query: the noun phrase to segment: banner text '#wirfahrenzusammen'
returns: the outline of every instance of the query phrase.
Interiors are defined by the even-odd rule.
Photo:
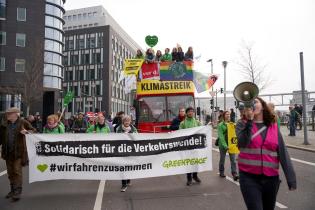
[[[69,156],[85,158],[117,157],[138,156],[142,156],[153,155],[176,151],[181,151],[197,149],[202,149],[206,147],[206,136],[203,134],[195,134],[190,136],[184,136],[171,139],[158,139],[147,141],[149,140],[140,140],[136,141],[124,140],[88,141],[65,141],[51,142],[41,141],[36,144],[36,154],[40,156]]]

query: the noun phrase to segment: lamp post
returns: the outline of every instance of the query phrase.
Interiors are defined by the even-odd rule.
[[[213,73],[213,59],[210,59],[206,62],[211,62],[211,76]],[[211,94],[212,98],[212,102],[214,97],[213,95],[213,91],[214,89],[213,88],[213,84],[211,88],[212,96]],[[214,108],[212,108],[211,115],[211,119],[213,123],[213,114],[214,110],[213,112]]]
[[[92,92],[91,96],[92,94],[92,111],[95,112],[95,104],[96,106],[95,101],[95,95],[96,95],[95,91],[96,93],[95,89],[96,85],[95,86],[95,81],[92,81],[91,85],[92,89],[91,92]]]
[[[228,62],[227,61],[223,61],[222,64],[224,68],[224,112],[226,109],[226,69]]]

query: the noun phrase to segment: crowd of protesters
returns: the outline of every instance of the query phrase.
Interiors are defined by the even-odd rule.
[[[278,190],[280,185],[279,172],[279,165],[281,165],[285,175],[290,190],[295,190],[297,186],[295,173],[288,153],[285,146],[279,127],[279,120],[276,116],[273,103],[267,104],[263,99],[256,97],[253,107],[239,106],[240,118],[236,123],[234,110],[228,111],[222,110],[219,117],[217,146],[219,146],[220,155],[219,168],[219,177],[225,178],[225,164],[226,152],[230,155],[231,173],[235,182],[239,180],[242,194],[246,205],[248,209],[274,209]],[[11,188],[10,192],[5,196],[13,201],[19,200],[22,190],[22,166],[27,165],[27,155],[24,135],[27,133],[40,132],[51,134],[61,134],[66,132],[83,133],[138,133],[136,128],[132,123],[134,120],[123,112],[118,112],[113,120],[107,119],[105,112],[100,112],[90,115],[85,115],[81,113],[65,121],[59,114],[47,116],[47,125],[41,126],[41,117],[29,115],[26,119],[22,119],[19,114],[21,112],[16,108],[11,108],[6,111],[6,119],[1,123],[0,132],[0,142],[2,146],[2,156],[6,161]],[[178,116],[173,119],[169,128],[173,131],[201,126],[201,124],[195,117],[195,109],[192,107],[185,108],[179,108]],[[196,171],[192,173],[187,173],[187,180],[186,185],[191,186],[194,182],[200,185],[201,181]],[[122,180],[121,192],[125,192],[127,188],[131,184],[130,180]]]

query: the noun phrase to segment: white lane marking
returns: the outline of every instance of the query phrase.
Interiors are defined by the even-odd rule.
[[[105,182],[107,181],[103,180],[101,181],[100,182],[97,194],[97,196],[95,201],[94,210],[101,210],[102,208],[102,202],[105,185]]]
[[[239,186],[240,186],[239,182],[234,181],[233,178],[232,178],[228,176],[226,176],[226,179],[235,184]]]
[[[237,185],[238,186],[240,186],[239,182],[234,181],[233,178],[232,178],[228,176],[226,176],[226,179],[231,182]],[[288,207],[278,202],[276,202],[276,206],[280,208],[280,209],[284,209],[288,208]],[[219,152],[219,149],[212,148],[212,150],[215,150],[213,151]]]
[[[7,170],[4,171],[0,173],[0,177],[6,174],[7,172]]]
[[[276,206],[280,208],[280,209],[284,209],[288,208],[288,207],[278,202],[276,202]]]
[[[297,159],[295,158],[291,158],[291,160],[305,164],[313,166],[315,166],[315,163],[310,162],[302,160]]]

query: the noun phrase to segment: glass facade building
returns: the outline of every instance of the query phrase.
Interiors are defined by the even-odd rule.
[[[43,84],[44,88],[51,88],[60,90],[62,87],[63,72],[62,59],[63,37],[63,23],[64,25],[63,15],[65,11],[63,7],[63,0],[46,0],[45,11],[45,28],[44,61]]]

